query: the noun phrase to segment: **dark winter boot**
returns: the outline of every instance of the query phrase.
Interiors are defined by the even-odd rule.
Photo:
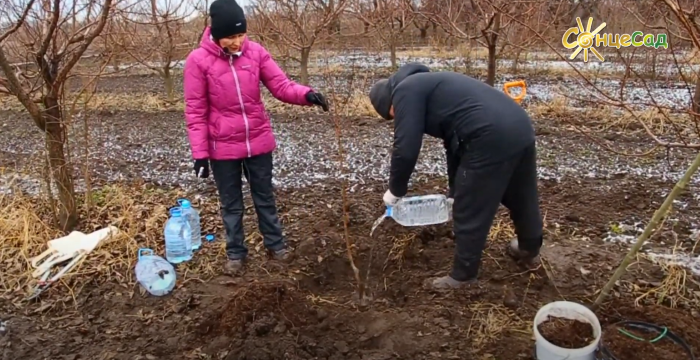
[[[243,272],[245,265],[245,260],[241,259],[228,259],[225,265],[224,266],[224,271],[227,275],[231,276],[235,276],[239,275]]]
[[[468,288],[478,284],[476,279],[461,281],[456,280],[450,276],[443,276],[445,277],[433,278],[426,280],[425,285],[428,289],[442,291],[446,290]]]

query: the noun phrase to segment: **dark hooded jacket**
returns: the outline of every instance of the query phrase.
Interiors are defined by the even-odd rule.
[[[454,196],[454,179],[458,166],[481,167],[504,161],[535,142],[535,133],[531,120],[522,107],[502,92],[481,81],[456,72],[432,72],[423,64],[411,63],[403,66],[385,82],[374,89],[373,104],[380,114],[388,114],[387,104],[394,106],[394,144],[391,162],[389,189],[396,196],[406,196],[409,179],[415,167],[422,145],[423,133],[443,140],[446,149],[450,196]],[[390,102],[375,93],[391,92]]]

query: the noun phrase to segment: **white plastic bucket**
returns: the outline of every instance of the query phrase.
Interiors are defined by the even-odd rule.
[[[535,336],[536,346],[536,360],[596,360],[595,353],[598,347],[601,337],[602,331],[600,323],[596,315],[590,310],[581,304],[565,301],[556,301],[548,304],[539,309],[535,317],[533,323],[533,331]],[[546,340],[538,331],[538,325],[548,320],[548,316],[559,317],[586,322],[592,325],[594,336],[594,340],[588,345],[582,348],[576,349],[569,349],[560,347],[553,344]]]

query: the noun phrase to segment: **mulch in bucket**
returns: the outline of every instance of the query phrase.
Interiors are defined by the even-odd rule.
[[[577,349],[585,347],[591,343],[595,338],[592,325],[589,323],[571,319],[559,317],[555,317],[550,315],[545,321],[538,325],[538,331],[546,340],[553,344],[562,348],[573,349]]]
[[[601,342],[601,350],[602,360],[695,360],[691,350],[684,340],[674,334],[665,327],[643,322],[623,321],[609,326],[603,330],[603,334]]]

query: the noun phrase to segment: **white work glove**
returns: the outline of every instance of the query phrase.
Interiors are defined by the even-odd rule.
[[[398,203],[401,198],[402,197],[397,197],[393,195],[390,191],[391,190],[387,190],[383,197],[384,202],[386,206],[393,206],[397,203]]]

